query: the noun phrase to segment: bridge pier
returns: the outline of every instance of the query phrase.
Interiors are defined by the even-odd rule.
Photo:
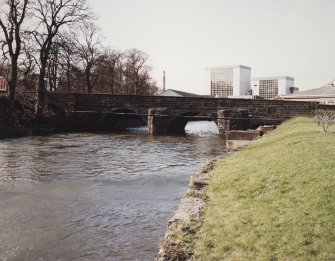
[[[217,115],[217,123],[219,131],[220,134],[226,139],[228,139],[228,132],[231,130],[245,130],[250,129],[250,124],[249,120],[248,111],[244,110],[238,110],[234,111],[228,110],[218,110]]]
[[[170,112],[168,112],[166,108],[151,108],[148,112],[148,125],[149,133],[152,134],[184,134],[185,132],[185,127],[188,121],[189,120],[182,117],[179,117]]]
[[[178,115],[174,111],[168,110],[165,108],[150,108],[148,114],[148,128],[150,134],[185,134],[185,127],[190,118],[188,118]],[[235,129],[242,130],[246,128],[246,122],[247,116],[245,111],[241,111],[219,110],[217,112],[217,118],[216,122],[219,130],[220,135],[225,139],[227,139],[229,130]],[[236,117],[240,119],[236,120]]]
[[[217,115],[217,124],[219,131],[220,135],[225,139],[227,139],[228,135],[228,132],[230,128],[230,120],[225,118],[226,115],[227,117],[227,112],[224,110],[218,110]]]

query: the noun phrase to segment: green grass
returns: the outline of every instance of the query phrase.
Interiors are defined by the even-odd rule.
[[[335,134],[332,130],[324,135],[320,127],[316,126],[311,118],[297,118],[284,123],[277,129],[252,145],[222,160],[212,174],[212,178],[208,188],[209,201],[206,210],[204,224],[201,229],[200,236],[196,243],[195,260],[335,260]]]

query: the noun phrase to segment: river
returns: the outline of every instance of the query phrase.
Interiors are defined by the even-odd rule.
[[[96,134],[83,133],[61,134],[43,137],[29,137],[0,141],[0,260],[153,260],[157,254],[159,241],[164,235],[168,221],[177,208],[180,199],[187,188],[190,176],[207,160],[224,152],[224,142],[216,134],[206,135],[168,136],[150,136],[140,129],[132,133]]]

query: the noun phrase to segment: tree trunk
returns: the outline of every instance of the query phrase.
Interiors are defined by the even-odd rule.
[[[111,81],[111,86],[110,84],[111,90],[111,94],[114,94],[114,76],[113,74]]]
[[[18,72],[17,60],[13,59],[12,58],[12,62],[10,70],[10,77],[8,83],[8,95],[10,100],[13,101],[15,97],[15,92],[18,76]]]
[[[39,76],[36,95],[35,112],[35,118],[37,119],[41,119],[43,115],[44,100],[45,84],[45,80],[44,80],[46,69],[46,62],[44,63],[42,63]]]
[[[69,94],[70,90],[70,65],[71,67],[70,62],[68,58],[67,63],[67,69],[66,73],[67,81],[67,91]]]
[[[137,82],[135,82],[135,95],[138,95],[139,89],[139,83]]]
[[[88,65],[85,71],[86,88],[88,93],[92,93],[92,89],[91,76],[91,66]]]
[[[52,69],[52,65],[49,64],[48,67],[47,71],[47,75],[46,75],[49,80],[49,84],[48,88],[49,86],[49,91],[52,92],[53,88],[53,76]]]

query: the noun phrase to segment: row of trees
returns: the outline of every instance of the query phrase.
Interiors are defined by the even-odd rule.
[[[0,0],[0,40],[2,55],[0,67],[0,74],[8,78],[9,92],[9,98],[13,100],[17,89],[30,90],[37,90],[36,114],[41,114],[44,91],[79,92],[108,92],[114,94],[125,94],[146,95],[155,94],[158,90],[155,83],[150,76],[149,58],[147,54],[137,49],[133,49],[123,52],[111,49],[102,45],[98,30],[94,22],[94,17],[85,0]]]

